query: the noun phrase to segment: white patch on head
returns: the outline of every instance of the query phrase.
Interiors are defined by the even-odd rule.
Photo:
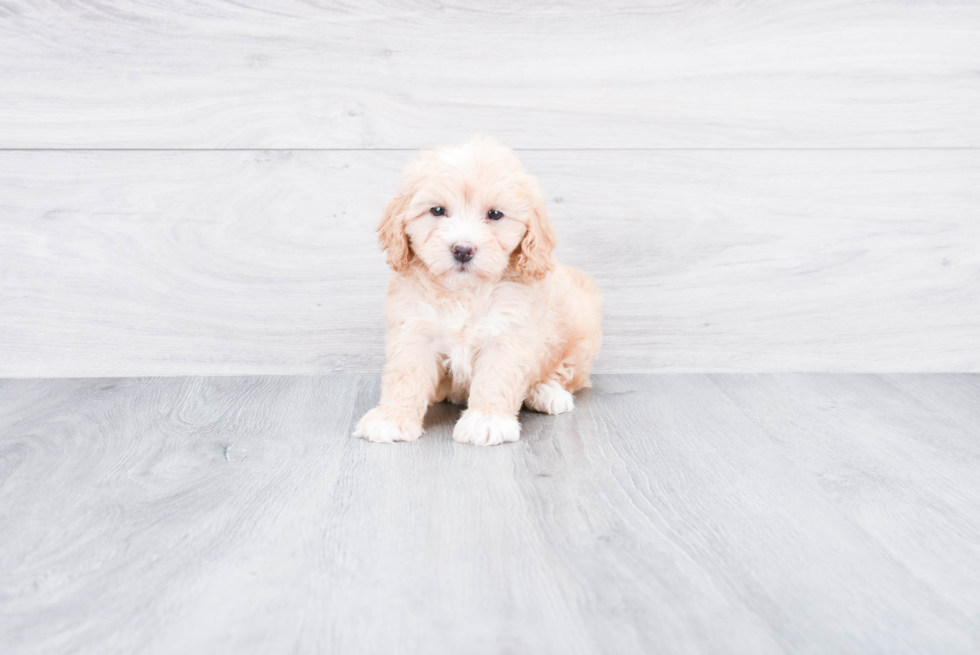
[[[516,442],[520,435],[520,424],[515,417],[496,415],[490,415],[470,410],[466,410],[459,419],[453,431],[453,437],[457,442],[483,446],[496,445],[507,442]]]
[[[462,170],[472,161],[472,149],[469,143],[460,146],[450,147],[441,151],[439,157],[441,161],[455,168]]]
[[[454,245],[459,244],[474,247],[481,241],[481,236],[478,231],[479,223],[469,220],[466,214],[465,210],[456,213],[456,215],[443,221],[444,225],[443,228],[446,242]]]

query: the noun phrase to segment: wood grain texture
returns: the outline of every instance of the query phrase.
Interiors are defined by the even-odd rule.
[[[559,257],[595,275],[605,296],[606,338],[597,369],[601,372],[652,371],[979,371],[980,360],[980,151],[623,152],[520,152],[528,168],[542,179],[560,237]],[[3,152],[0,158],[0,373],[6,376],[70,376],[295,373],[378,370],[383,358],[385,264],[374,240],[374,227],[410,152]]]
[[[355,419],[378,399],[376,376],[10,380],[0,384],[0,637],[5,653],[270,653],[274,652],[413,653],[975,653],[980,647],[980,427],[977,376],[711,375],[598,375],[594,389],[578,395],[576,411],[556,418],[525,412],[520,443],[487,449],[458,445],[449,436],[459,408],[439,404],[427,416],[427,432],[419,442],[383,447],[347,437]]]
[[[0,148],[415,148],[456,141],[479,130],[520,148],[859,147],[980,147],[980,3],[810,0],[794,2],[708,3],[692,0],[532,3],[321,2],[100,2],[7,0],[0,5]]]

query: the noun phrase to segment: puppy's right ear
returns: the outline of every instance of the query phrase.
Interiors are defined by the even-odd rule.
[[[379,242],[381,249],[387,252],[387,262],[395,272],[402,272],[407,268],[413,256],[405,229],[407,218],[406,214],[412,194],[408,188],[409,184],[404,186],[388,204],[377,229]]]

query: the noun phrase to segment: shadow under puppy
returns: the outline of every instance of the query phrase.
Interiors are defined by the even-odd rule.
[[[468,405],[454,428],[454,440],[479,446],[517,441],[521,432],[517,416],[522,404],[541,413],[558,414],[574,409],[573,392],[590,385],[589,375],[601,343],[601,297],[591,277],[553,260],[556,238],[538,182],[526,172],[512,151],[487,138],[478,137],[461,146],[424,152],[407,167],[399,193],[391,200],[378,227],[379,241],[393,272],[388,287],[386,356],[380,403],[360,420],[353,435],[377,442],[411,441],[420,437],[428,405],[444,400]]]

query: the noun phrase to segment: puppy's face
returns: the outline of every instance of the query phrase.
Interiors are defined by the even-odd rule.
[[[555,238],[540,190],[535,180],[528,175],[511,151],[488,139],[477,138],[462,146],[422,154],[422,158],[409,166],[399,193],[389,204],[378,230],[382,248],[388,251],[388,261],[397,272],[418,264],[447,286],[455,288],[500,279],[509,273],[523,279],[544,277],[553,267],[552,254]]]

